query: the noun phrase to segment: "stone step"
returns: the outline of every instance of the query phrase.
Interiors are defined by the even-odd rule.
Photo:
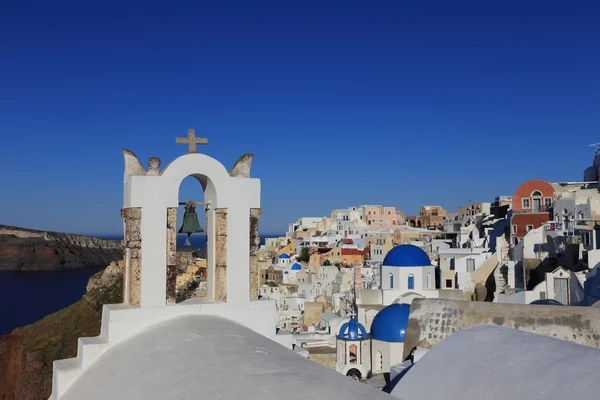
[[[111,322],[114,318],[116,313],[129,307],[120,304],[116,305],[103,305],[101,329],[100,335],[95,337],[83,337],[78,339],[78,344],[77,357],[53,362],[53,391],[50,400],[58,400],[67,391],[70,386],[84,370],[94,363],[109,347],[109,339],[111,330],[115,329],[111,326]]]

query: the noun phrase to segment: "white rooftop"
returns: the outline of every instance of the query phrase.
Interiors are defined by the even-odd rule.
[[[424,355],[400,380],[391,394],[404,400],[423,400],[446,399],[477,400],[535,399],[554,400],[577,399],[593,399],[598,397],[598,366],[600,362],[600,350],[566,341],[504,327],[488,325],[479,325],[462,330],[444,339]]]
[[[146,400],[193,399],[266,399],[275,398],[304,400],[308,398],[349,399],[384,399],[387,395],[315,363],[246,327],[221,317],[189,315],[172,319],[145,330],[128,340],[110,349],[79,377],[61,399],[68,400],[122,400],[142,399]]]

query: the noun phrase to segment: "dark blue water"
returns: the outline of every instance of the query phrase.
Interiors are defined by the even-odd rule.
[[[46,272],[0,272],[0,335],[10,333],[14,328],[30,324],[52,313],[62,309],[78,301],[85,292],[88,280],[95,273],[104,268],[85,268],[69,270]],[[193,234],[190,239],[193,248],[202,249],[206,248],[206,236],[202,234]],[[187,248],[184,244],[186,239],[186,235],[177,235],[177,248]],[[100,236],[104,238],[121,240],[123,236]],[[266,238],[281,236],[279,235],[266,235],[261,237],[261,245]]]
[[[194,234],[190,236],[191,248],[198,249],[206,249],[206,235],[202,233],[199,234]],[[189,248],[189,246],[185,246],[185,243],[187,235],[183,234],[177,234],[177,248]],[[272,238],[276,237],[285,236],[284,234],[269,234],[265,235],[260,235],[260,245],[264,244],[266,238]],[[105,239],[122,240],[124,236],[109,235],[107,236],[97,236]]]
[[[60,310],[78,301],[85,292],[87,283],[90,276],[104,268],[84,268],[79,269],[56,271],[14,272],[0,272],[0,335],[10,333],[14,328],[30,324],[50,314]]]

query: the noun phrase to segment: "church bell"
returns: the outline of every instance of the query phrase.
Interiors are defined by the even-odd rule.
[[[199,233],[204,232],[199,222],[198,217],[195,211],[195,205],[193,201],[187,201],[185,208],[185,213],[183,219],[183,223],[178,233],[187,233],[187,238],[185,244],[187,246],[191,246],[189,239],[192,233]]]

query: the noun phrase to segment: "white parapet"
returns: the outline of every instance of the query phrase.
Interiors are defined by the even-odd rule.
[[[199,315],[218,316],[242,325],[263,336],[279,343],[276,337],[276,323],[277,319],[275,301],[267,300],[256,301],[217,303],[209,303],[190,301],[174,306],[139,308],[130,308],[121,304],[104,306],[100,336],[90,338],[80,338],[78,344],[78,353],[76,358],[55,361],[53,365],[53,386],[50,400],[59,400],[82,373],[91,367],[105,353],[113,347],[143,332],[150,327],[163,323],[171,319],[188,315]]]

